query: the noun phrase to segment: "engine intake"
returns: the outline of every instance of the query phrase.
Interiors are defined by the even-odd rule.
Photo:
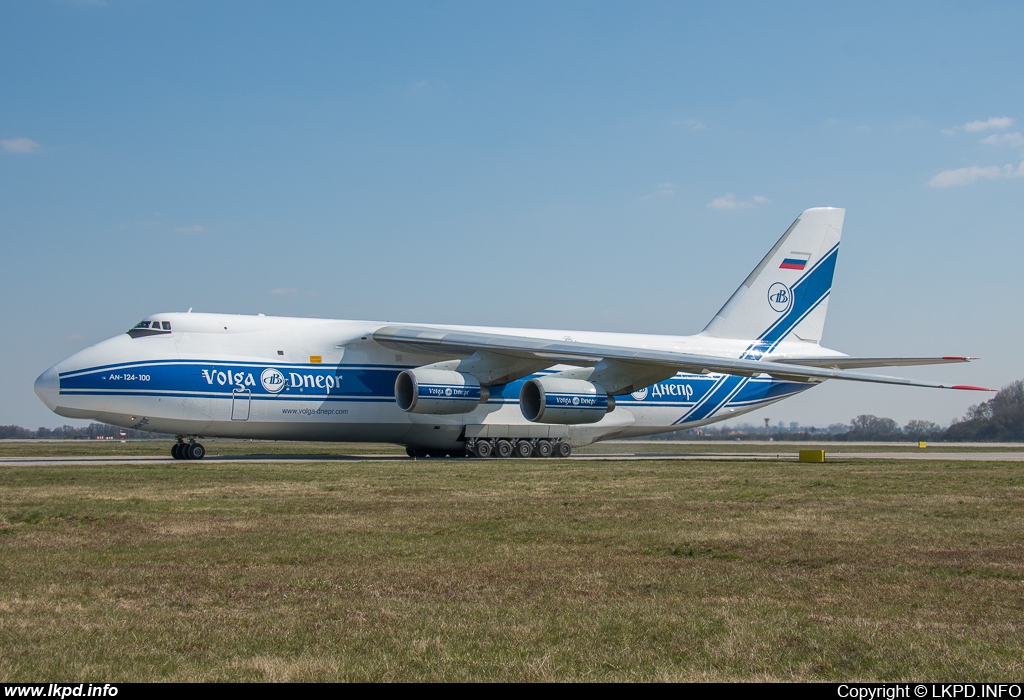
[[[576,424],[595,423],[601,420],[605,414],[614,409],[614,401],[600,385],[582,380],[549,376],[529,380],[523,384],[520,395],[520,406],[523,416],[531,422],[562,424]]]
[[[433,414],[459,414],[472,412],[479,404],[488,401],[489,393],[473,375],[453,371],[423,368],[402,371],[395,380],[395,401],[403,411],[414,413]]]

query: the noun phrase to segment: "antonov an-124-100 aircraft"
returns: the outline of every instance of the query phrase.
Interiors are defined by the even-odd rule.
[[[205,453],[200,436],[286,440],[371,441],[404,444],[410,456],[567,457],[575,447],[606,439],[649,435],[709,424],[755,410],[831,379],[953,389],[985,389],[861,373],[864,368],[963,362],[969,357],[894,358],[852,357],[820,346],[845,212],[837,207],[804,210],[699,335],[672,336],[193,313],[160,313],[148,317],[124,334],[89,347],[46,370],[34,383],[39,398],[58,415],[179,436],[171,451],[175,459],[201,459]]]

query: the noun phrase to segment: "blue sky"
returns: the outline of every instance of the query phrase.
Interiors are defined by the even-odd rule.
[[[600,3],[339,3],[77,2],[57,0],[0,4],[0,235],[3,245],[0,424],[60,425],[32,394],[31,383],[44,368],[85,346],[123,331],[150,312],[183,310],[689,334],[697,333],[799,212],[810,206],[845,206],[848,211],[824,343],[856,355],[973,354],[983,359],[968,366],[910,369],[903,375],[997,387],[1024,376],[1020,359],[1024,200],[1023,4],[1017,3]],[[751,416],[824,425],[864,413],[947,423],[984,395],[832,383]]]

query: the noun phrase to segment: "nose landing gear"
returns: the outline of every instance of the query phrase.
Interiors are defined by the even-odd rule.
[[[192,439],[185,443],[185,438],[181,438],[171,447],[171,455],[174,460],[202,460],[206,453],[205,448],[202,444]]]

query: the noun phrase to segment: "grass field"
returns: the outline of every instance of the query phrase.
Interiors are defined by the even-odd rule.
[[[310,461],[303,463],[217,462],[0,468],[0,680],[409,680],[1020,680],[1024,667],[1024,465],[1008,462],[857,460],[812,464],[737,461],[431,460],[392,462]],[[104,448],[152,449],[162,455],[167,444],[119,443]],[[352,452],[394,454],[401,449],[361,445]]]

